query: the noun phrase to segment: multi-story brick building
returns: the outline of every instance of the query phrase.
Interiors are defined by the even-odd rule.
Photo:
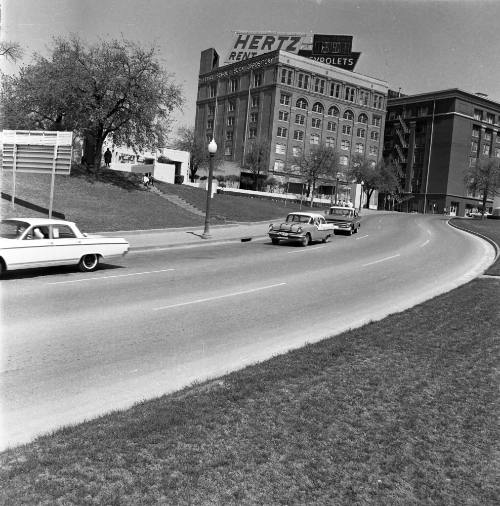
[[[206,49],[201,56],[195,126],[195,136],[208,141],[213,137],[224,154],[223,172],[240,174],[249,142],[257,138],[265,139],[270,143],[266,175],[273,175],[288,184],[289,192],[301,192],[302,182],[297,172],[296,160],[301,153],[320,143],[336,148],[340,155],[340,163],[347,168],[352,156],[357,153],[375,162],[382,156],[383,138],[388,88],[385,82],[295,54],[279,50],[220,67],[215,49]],[[334,179],[322,182],[325,194],[330,192],[335,183]]]
[[[465,179],[467,169],[483,157],[500,157],[500,104],[488,99],[483,94],[474,94],[455,89],[440,91],[409,96],[390,96],[388,101],[385,134],[384,156],[391,156],[400,162],[404,176],[403,187],[408,198],[401,206],[401,211],[435,212],[442,213],[445,209],[462,216],[469,210],[481,207],[481,197],[468,191]]]

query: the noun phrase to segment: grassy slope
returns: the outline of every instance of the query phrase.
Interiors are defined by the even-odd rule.
[[[489,505],[498,504],[499,383],[497,369],[500,352],[498,300],[500,291],[500,278],[482,278],[399,314],[240,371],[214,381],[61,431],[0,455],[1,504],[217,504],[466,504]],[[500,222],[478,223],[470,220],[466,224],[498,238]]]
[[[56,180],[53,210],[64,213],[67,219],[77,222],[82,230],[90,232],[103,231],[147,229],[203,225],[204,218],[188,212],[153,193],[143,190],[138,176],[102,169],[102,173],[98,181],[77,170],[72,170],[72,176],[57,176]],[[227,221],[258,221],[271,219],[285,215],[291,208],[273,202],[223,195],[215,195],[211,205],[212,223],[223,223]],[[31,203],[48,208],[50,192],[50,176],[18,174],[16,181],[16,196]],[[201,210],[205,211],[206,197],[206,190],[184,186],[160,183],[161,190],[166,193],[173,193],[183,197]],[[1,199],[1,217],[20,216],[38,216],[42,214],[17,205],[13,211],[9,201]],[[2,177],[2,191],[11,195],[12,185],[10,174],[6,173]]]

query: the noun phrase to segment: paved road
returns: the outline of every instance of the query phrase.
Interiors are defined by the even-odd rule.
[[[137,401],[177,389],[198,379],[216,376],[280,352],[326,337],[410,306],[464,282],[481,273],[493,259],[493,249],[483,241],[451,228],[442,218],[417,215],[391,214],[368,217],[359,234],[351,237],[335,236],[330,243],[303,247],[292,245],[273,246],[267,239],[217,244],[209,243],[202,247],[132,252],[125,260],[86,275],[67,268],[15,274],[2,281],[2,366],[0,378],[4,435],[0,447],[30,440],[35,435],[115,409],[124,408]]]

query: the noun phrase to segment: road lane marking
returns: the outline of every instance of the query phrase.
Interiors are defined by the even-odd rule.
[[[60,284],[75,283],[93,280],[97,280],[114,278],[132,276],[151,274],[172,271],[176,270],[171,268],[169,269],[165,269],[153,271],[149,271],[134,273],[115,275],[98,277],[84,278],[79,279],[75,280],[67,280],[65,281],[51,282],[47,284],[51,285]]]
[[[247,290],[243,291],[235,292],[223,295],[211,297],[185,302],[154,308],[152,309],[155,311],[180,307],[184,306],[189,305],[212,301],[225,298],[252,293],[280,286],[286,285],[288,283],[285,282]]]
[[[427,240],[422,244],[420,246],[421,248],[426,246],[430,241],[431,240]]]
[[[359,240],[370,236],[368,235],[362,235],[364,236],[356,237],[355,240]]]
[[[366,264],[363,264],[362,267],[370,266],[371,265],[386,261],[391,259],[396,258],[400,256],[400,254],[396,254],[396,255],[391,256],[380,259]]]
[[[327,246],[325,245],[321,246],[313,247],[297,250],[295,251],[290,251],[286,252],[289,254],[294,253],[301,253],[307,251],[312,251],[321,249]]]

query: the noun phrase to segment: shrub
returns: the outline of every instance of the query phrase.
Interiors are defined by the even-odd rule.
[[[175,175],[174,182],[176,184],[183,184],[184,180],[184,176],[182,175]]]

